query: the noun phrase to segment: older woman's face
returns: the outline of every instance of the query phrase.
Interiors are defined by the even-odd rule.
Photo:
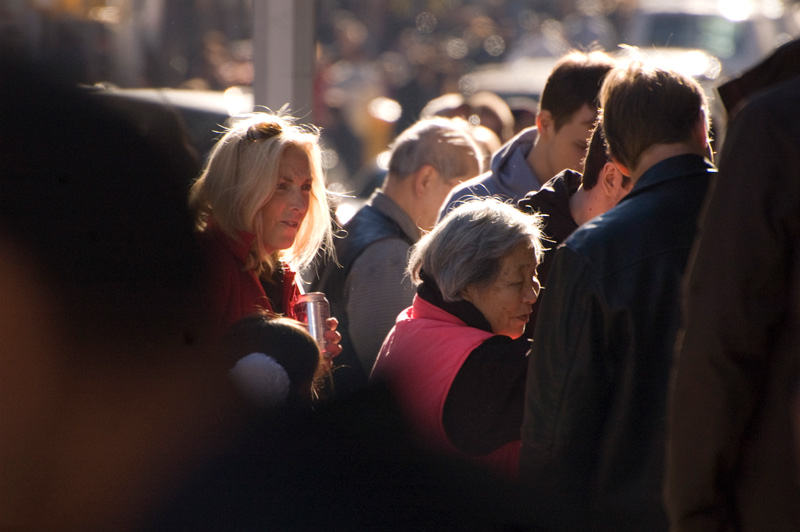
[[[515,248],[513,252],[502,259],[498,276],[492,284],[483,287],[469,286],[462,296],[478,308],[490,324],[495,334],[508,336],[514,339],[522,336],[532,311],[532,306],[536,301],[541,287],[536,276],[536,261],[534,251],[524,243]]]
[[[312,181],[309,159],[306,153],[297,147],[291,146],[284,151],[280,165],[277,186],[271,198],[265,203],[260,212],[262,218],[263,230],[262,234],[265,248],[271,253],[291,247],[295,240],[300,226],[308,212]]]

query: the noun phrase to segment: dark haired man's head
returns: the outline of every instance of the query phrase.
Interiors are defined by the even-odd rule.
[[[569,121],[574,114],[585,105],[596,111],[598,107],[598,96],[605,76],[615,65],[614,60],[603,52],[598,51],[588,52],[573,51],[565,55],[554,67],[547,80],[540,99],[539,106],[540,111],[548,111],[552,117],[555,127],[555,131],[559,131],[564,124]]]
[[[541,185],[562,170],[570,169],[583,173],[583,164],[590,134],[598,116],[598,96],[603,79],[615,64],[613,58],[602,52],[572,52],[563,57],[557,64],[548,78],[540,100],[540,109],[536,117],[537,133],[536,144],[527,159]]]
[[[605,141],[599,121],[592,132],[584,163],[584,170],[582,178],[582,185],[584,189],[590,190],[597,184],[600,173],[607,162],[610,162],[607,152]]]
[[[609,157],[603,134],[602,121],[599,119],[592,131],[588,149],[586,153],[585,168],[581,178],[581,186],[570,198],[570,212],[574,220],[579,226],[615,207],[632,188],[632,179],[628,176],[623,175]]]
[[[582,187],[586,190],[591,190],[598,182],[607,164],[611,163],[603,132],[602,123],[600,119],[593,129],[588,148],[584,165],[585,170],[582,176]],[[621,186],[625,189],[630,189],[630,177],[622,175]]]

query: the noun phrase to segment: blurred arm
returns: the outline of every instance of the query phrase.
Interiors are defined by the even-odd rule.
[[[798,230],[798,180],[800,173],[797,157],[798,123],[782,126],[778,114],[766,108],[747,106],[731,124],[720,161],[718,180],[710,198],[686,283],[684,334],[679,336],[669,416],[671,437],[668,443],[665,499],[674,530],[727,530],[735,516],[733,486],[745,434],[753,418],[780,333],[780,326],[789,304],[791,255],[800,238]]]

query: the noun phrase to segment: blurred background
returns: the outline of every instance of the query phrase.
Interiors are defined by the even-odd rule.
[[[515,119],[513,132],[534,123],[538,95],[556,59],[570,48],[599,48],[615,53],[626,53],[620,44],[636,45],[658,61],[694,75],[714,98],[713,87],[760,61],[776,47],[798,36],[799,1],[777,0],[316,0],[303,22],[314,26],[312,108],[296,110],[308,121],[322,128],[328,179],[340,190],[363,198],[374,188],[385,150],[395,134],[417,119],[428,101],[448,92],[466,97],[486,91],[498,95],[509,105]],[[0,50],[28,57],[50,71],[122,102],[140,117],[135,105],[167,107],[176,116],[201,161],[229,117],[253,108],[252,88],[255,70],[253,36],[261,31],[254,19],[254,0],[0,0]],[[476,114],[468,119],[477,124],[486,119]],[[715,112],[716,130],[725,117]]]

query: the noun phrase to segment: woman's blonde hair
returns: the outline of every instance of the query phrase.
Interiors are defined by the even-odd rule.
[[[301,270],[311,264],[320,249],[329,253],[332,249],[331,220],[324,174],[322,168],[319,130],[313,126],[297,125],[293,117],[283,113],[255,112],[238,121],[225,132],[212,149],[202,172],[191,188],[189,202],[195,216],[196,227],[201,231],[205,229],[210,219],[230,238],[239,240],[238,231],[251,232],[256,236],[244,269],[270,275],[277,267],[279,260],[283,260],[296,270]],[[296,147],[308,156],[312,181],[308,211],[299,229],[293,245],[286,250],[270,253],[264,248],[261,209],[272,196],[277,187],[279,166],[284,153],[290,147]]]

